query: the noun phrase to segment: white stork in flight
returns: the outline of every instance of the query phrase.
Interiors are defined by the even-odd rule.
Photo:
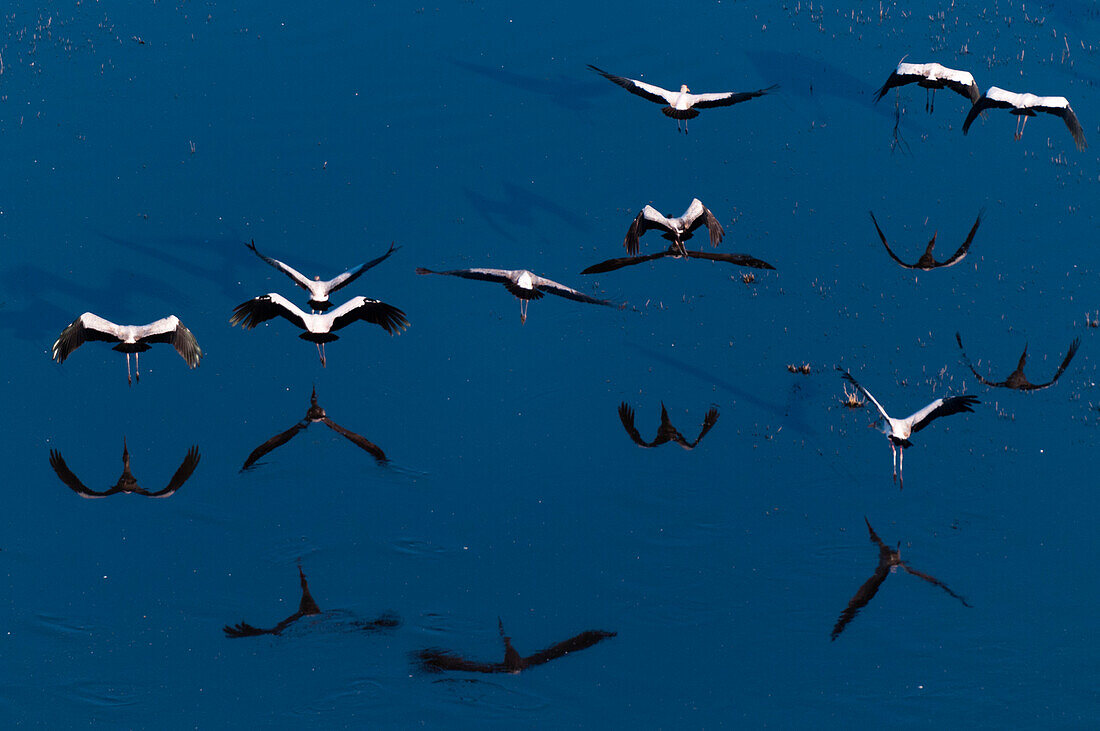
[[[247,244],[249,249],[265,262],[287,275],[297,285],[310,293],[309,305],[314,313],[323,312],[330,308],[332,304],[329,300],[329,295],[353,282],[366,271],[381,263],[400,247],[395,247],[392,241],[388,251],[381,256],[351,269],[328,281],[321,281],[318,275],[311,280],[290,266],[278,260],[266,256],[257,251],[254,240]]]
[[[917,64],[900,62],[877,93],[875,103],[881,100],[890,89],[912,83],[916,83],[926,89],[926,111],[931,113],[934,109],[935,90],[947,88],[969,99],[972,105],[979,100],[980,91],[971,73],[964,71],[947,68],[938,63]]]
[[[1028,93],[1015,93],[993,86],[972,106],[963,124],[962,131],[965,136],[971,125],[978,115],[987,109],[994,108],[1009,109],[1010,113],[1017,116],[1016,140],[1021,139],[1027,118],[1034,116],[1039,112],[1051,114],[1061,117],[1073,137],[1078,150],[1083,150],[1088,146],[1084,136],[1083,128],[1066,98],[1061,96],[1043,97]]]
[[[913,445],[908,438],[914,433],[920,431],[937,418],[964,412],[973,412],[972,405],[980,403],[976,397],[969,395],[937,399],[918,411],[903,419],[892,418],[871,393],[854,379],[849,372],[837,367],[845,379],[863,392],[878,410],[884,423],[882,430],[887,437],[891,445],[894,463],[894,480],[899,483],[899,489],[903,488],[903,478],[902,471],[904,450]]]
[[[596,304],[621,308],[625,306],[592,297],[554,281],[539,276],[527,270],[508,270],[484,268],[477,268],[443,271],[436,271],[418,267],[415,272],[420,275],[429,274],[447,275],[470,279],[500,283],[512,294],[520,300],[521,324],[526,322],[528,301],[540,299],[547,293],[584,303]]]
[[[691,238],[698,228],[705,225],[708,231],[710,243],[714,248],[720,244],[724,236],[724,230],[717,218],[699,199],[694,198],[685,213],[678,217],[670,217],[661,213],[650,205],[646,205],[633,221],[624,239],[624,246],[631,257],[638,254],[640,237],[648,230],[660,230],[662,237],[676,245],[683,256],[688,255],[683,242]]]
[[[298,337],[316,344],[322,367],[326,366],[325,344],[340,338],[333,332],[360,320],[378,325],[391,335],[397,334],[408,327],[409,322],[403,311],[389,304],[361,296],[357,296],[326,314],[307,314],[278,293],[269,293],[244,302],[236,307],[230,319],[230,325],[241,324],[244,329],[253,329],[259,324],[278,316],[284,318],[304,331]]]
[[[644,82],[615,75],[589,64],[589,68],[630,92],[659,104],[664,104],[662,111],[666,116],[676,119],[678,131],[680,131],[680,120],[684,120],[683,133],[687,133],[687,120],[698,116],[698,109],[729,106],[761,96],[777,89],[778,85],[748,92],[727,92],[692,94],[686,84],[680,86],[679,91],[672,91]]]
[[[131,386],[134,380],[140,380],[139,354],[151,348],[150,343],[167,343],[172,344],[191,369],[198,366],[203,354],[192,333],[173,315],[145,325],[118,325],[90,312],[85,312],[62,331],[52,347],[52,358],[62,364],[68,356],[83,343],[90,341],[117,342],[113,349],[126,354],[128,382]],[[130,354],[134,355],[134,371],[131,377]]]

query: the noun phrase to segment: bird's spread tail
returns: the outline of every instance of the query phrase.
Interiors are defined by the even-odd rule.
[[[680,110],[670,106],[662,107],[662,112],[668,117],[680,120],[691,119],[696,117],[700,114],[696,109],[690,109]]]

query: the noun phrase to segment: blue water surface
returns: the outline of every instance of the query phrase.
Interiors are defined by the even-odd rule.
[[[807,2],[406,4],[247,2],[10,2],[1,19],[0,341],[5,358],[5,504],[0,526],[0,715],[6,726],[141,728],[715,728],[1093,727],[1099,716],[1096,623],[1100,594],[1087,560],[1096,551],[1097,345],[1100,257],[1095,205],[1100,188],[1100,14],[1093,3],[853,3],[839,8]],[[328,347],[328,367],[283,319],[247,332],[228,323],[234,305],[276,291],[305,307],[305,294],[247,250],[250,239],[266,254],[326,278],[397,245],[402,248],[333,299],[363,294],[400,306],[413,324],[397,338],[359,322]],[[901,57],[972,70],[980,85],[1068,97],[1094,146],[1079,153],[1060,119],[1040,114],[1016,143],[1013,116],[994,109],[962,135],[968,100],[944,90],[926,115],[923,90],[910,85],[874,104],[875,93]],[[698,196],[727,229],[719,251],[749,253],[776,265],[775,272],[669,259],[594,276],[580,270],[617,255],[629,222],[646,203],[676,215]],[[141,383],[127,387],[122,355],[90,342],[59,366],[49,358],[57,334],[84,310],[127,324],[178,314],[206,353],[194,372],[165,345],[143,355]],[[902,416],[941,396],[973,393],[982,405],[916,434],[899,492],[871,411],[846,409],[837,365],[850,370],[891,410]],[[499,662],[498,618],[525,655],[589,628],[618,632],[595,647],[517,675],[425,674],[411,655],[429,646]],[[667,87],[745,91],[780,84],[775,93],[729,109],[704,110],[685,136],[653,105],[591,73],[586,64]],[[595,307],[549,296],[533,303],[522,326],[517,301],[499,285],[415,274],[417,268],[522,267],[629,308]],[[118,478],[123,437],[143,487],[163,488],[192,444],[203,456],[192,478],[170,499],[79,499],[49,468],[52,448],[89,487],[105,489]],[[970,608],[906,572],[895,573],[834,643],[831,627],[878,561],[863,518],[905,559],[966,597]],[[332,419],[385,449],[386,466],[318,423],[244,473],[239,468],[255,446],[303,418],[313,388]],[[1081,349],[1056,387],[1030,394],[981,386],[960,360],[956,331],[981,374],[1005,378],[1027,343],[1032,381],[1047,380],[1076,336]],[[637,448],[619,424],[619,403],[630,403],[646,440],[656,433],[661,405],[690,440],[712,406],[721,417],[696,450]],[[982,208],[985,216],[965,261],[925,273],[897,267],[880,245],[867,212],[872,209],[901,257],[915,260],[936,231],[940,259],[956,249]],[[300,565],[321,610],[276,636],[227,639],[224,624],[273,625],[298,607]],[[368,633],[357,625],[391,610],[402,626]],[[666,245],[650,232],[644,252]]]

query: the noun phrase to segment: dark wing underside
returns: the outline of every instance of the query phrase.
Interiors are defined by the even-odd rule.
[[[297,313],[284,305],[282,296],[269,294],[257,297],[240,304],[235,308],[230,320],[231,325],[241,324],[245,329],[252,329],[264,322],[277,317],[282,317],[304,330],[308,329],[305,320]]]
[[[332,323],[331,330],[336,331],[356,321],[361,320],[378,325],[391,335],[397,334],[409,327],[409,322],[404,312],[397,308],[384,302],[363,297],[358,297],[332,311]]]
[[[689,258],[702,259],[714,261],[731,263],[737,265],[761,269],[774,270],[775,267],[764,261],[746,254],[732,253],[723,253],[700,251],[687,250],[686,253]]]
[[[591,266],[582,271],[581,274],[590,274],[607,272],[661,258],[669,255],[669,251],[663,251],[658,253],[642,256],[634,256],[610,259],[600,263]]]
[[[625,402],[621,402],[618,412],[620,419],[624,428],[632,440],[640,447],[649,448],[656,446],[656,444],[644,440],[635,426],[635,415],[633,409]]]
[[[118,342],[118,337],[111,333],[102,332],[93,328],[85,327],[83,321],[84,315],[81,315],[63,330],[53,346],[53,357],[58,363],[62,363],[74,350],[84,343],[89,341]]]
[[[115,494],[122,491],[116,486],[102,492],[93,491],[86,487],[74,473],[70,470],[59,452],[51,449],[49,463],[61,481],[76,493],[86,498],[100,498]]]
[[[947,593],[961,602],[965,606],[970,607],[967,601],[961,596],[954,592],[942,582],[928,574],[922,572],[911,568],[907,564],[903,563],[901,565],[904,570],[910,574],[918,577],[942,589]]]
[[[914,433],[923,429],[935,419],[964,412],[972,413],[974,404],[980,403],[977,398],[971,395],[965,395],[957,397],[951,397],[943,400],[939,406],[931,411],[918,421],[913,424],[912,429]]]
[[[630,92],[641,97],[656,103],[664,104],[668,103],[665,97],[654,93],[638,85],[634,80],[609,73],[588,63],[588,68],[598,73],[609,80]]]
[[[468,660],[449,651],[435,648],[429,648],[418,652],[415,656],[423,669],[429,672],[458,671],[488,673],[504,673],[506,669],[503,663],[488,663]]]
[[[901,261],[890,247],[885,236],[880,227],[873,213],[874,212],[869,212],[879,237],[882,243],[886,249],[890,257],[897,263],[903,267],[910,269],[919,269],[920,267]]]
[[[370,441],[358,434],[346,429],[333,421],[326,416],[321,418],[320,421],[337,433],[345,437],[352,442],[372,455],[379,463],[385,463],[387,458],[382,449]]]
[[[249,455],[241,469],[242,471],[248,469],[258,460],[271,451],[285,444],[293,438],[296,434],[308,425],[304,422],[299,422],[287,430],[271,438],[259,446]]]
[[[1052,386],[1062,375],[1075,355],[1080,345],[1080,338],[1075,338],[1072,342],[1065,357],[1051,380],[1042,384],[1033,384],[1029,390],[1036,390],[1046,388]]]
[[[944,262],[936,264],[936,268],[950,267],[962,260],[967,254],[977,230],[981,223],[984,213],[984,208],[978,215],[966,239],[956,252]]]
[[[778,89],[778,85],[773,85],[766,88],[748,92],[733,93],[717,98],[713,98],[701,99],[694,102],[692,106],[696,108],[712,108],[730,106],[739,103],[747,101],[753,98],[759,97]]]
[[[671,439],[685,449],[694,449],[712,428],[718,419],[719,413],[717,409],[711,408],[705,416],[701,430],[694,442],[687,442],[682,435],[678,432]]]
[[[1069,107],[1040,107],[1034,108],[1038,111],[1049,113],[1062,118],[1068,130],[1070,131],[1078,150],[1082,150],[1088,147],[1087,143],[1085,139],[1083,129],[1074,111]]]
[[[894,71],[876,93],[874,101],[876,104],[887,94],[889,90],[916,81],[922,77],[915,75],[901,75]]]
[[[1013,106],[1007,102],[993,100],[988,97],[983,95],[977,102],[973,104],[966,117],[963,124],[962,129],[964,135],[968,134],[968,130],[975,119],[983,112],[988,109],[995,108],[1009,109]]]
[[[526,666],[533,666],[543,664],[571,653],[586,649],[608,638],[616,636],[616,632],[611,632],[596,630],[589,630],[581,633],[573,637],[537,652],[524,659]]]
[[[960,349],[962,359],[964,363],[970,370],[980,383],[990,387],[1003,387],[1007,386],[1007,381],[996,382],[992,382],[984,378],[981,374],[977,372],[975,368],[965,352],[961,339],[961,335],[957,332],[956,339]]]
[[[148,497],[159,498],[169,497],[173,494],[190,478],[196,467],[201,457],[197,445],[191,447],[180,466],[174,474],[166,488],[156,492],[141,491],[142,494]]]
[[[831,639],[835,640],[856,615],[869,603],[889,574],[889,565],[881,560],[874,573],[857,591],[850,600],[847,606],[840,615],[831,632]]]

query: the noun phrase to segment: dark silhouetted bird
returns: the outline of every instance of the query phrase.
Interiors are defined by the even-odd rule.
[[[318,405],[314,386],[311,396],[311,404],[302,420],[287,430],[272,437],[255,449],[248,457],[241,470],[247,470],[258,460],[276,448],[285,444],[300,432],[313,423],[322,423],[369,453],[380,463],[385,463],[387,458],[382,449],[362,436],[343,427],[328,418],[324,409]]]
[[[773,266],[766,262],[746,254],[732,253],[719,253],[702,251],[684,250],[678,245],[674,243],[665,251],[648,255],[614,258],[591,266],[582,271],[581,274],[591,274],[607,272],[634,265],[667,257],[676,259],[685,258],[701,259],[728,263],[753,268],[775,270]]]
[[[831,639],[835,640],[856,615],[869,603],[889,574],[901,567],[907,572],[941,588],[950,595],[959,600],[964,606],[971,607],[964,598],[957,594],[936,578],[912,568],[900,558],[900,551],[887,546],[874,531],[866,517],[865,518],[871,541],[879,547],[879,562],[874,573],[857,591],[839,617],[831,632]]]
[[[670,91],[648,83],[615,75],[589,64],[588,68],[592,70],[632,93],[656,103],[666,105],[661,110],[666,116],[676,119],[678,131],[680,131],[680,121],[684,120],[683,131],[687,133],[687,120],[699,115],[698,109],[731,106],[766,94],[777,89],[777,85],[749,92],[727,92],[692,94],[686,85],[681,85],[679,91]]]
[[[963,243],[953,255],[943,262],[936,262],[933,255],[933,249],[935,245],[938,231],[934,233],[927,246],[925,251],[915,264],[908,264],[897,257],[890,247],[884,234],[878,224],[873,212],[869,212],[879,237],[891,258],[902,267],[927,271],[937,268],[949,267],[958,263],[966,256],[975,234],[982,220],[984,209],[978,215],[967,237]]]
[[[167,343],[172,345],[191,368],[198,367],[203,354],[193,335],[174,315],[140,326],[115,324],[90,312],[85,312],[62,331],[52,348],[52,358],[61,364],[79,346],[89,341],[115,342],[113,349],[126,354],[128,384],[140,379],[139,354],[151,348],[150,343]],[[130,359],[131,353],[134,357],[134,375],[131,379]]]
[[[312,281],[293,268],[278,260],[262,255],[256,248],[253,240],[247,246],[260,258],[286,275],[300,287],[310,293],[309,303],[314,313],[323,312],[332,306],[329,297],[332,293],[346,286],[354,281],[366,271],[381,263],[398,249],[391,243],[390,248],[384,255],[355,267],[328,281],[321,281],[319,276],[315,276]]]
[[[912,446],[909,437],[927,426],[937,418],[965,412],[973,412],[972,406],[981,402],[976,397],[969,395],[937,399],[918,411],[903,419],[891,418],[882,406],[869,391],[855,380],[850,373],[838,367],[844,378],[865,394],[868,399],[874,404],[881,416],[883,423],[883,432],[889,440],[893,454],[894,470],[894,479],[899,483],[899,489],[903,488],[903,477],[902,473],[904,450]]]
[[[279,635],[288,627],[304,617],[321,615],[322,611],[311,595],[308,584],[300,565],[299,568],[300,584],[302,592],[298,610],[271,628],[257,628],[243,621],[234,625],[226,625],[222,630],[228,638],[236,638],[266,635]],[[356,630],[371,631],[390,629],[400,626],[401,622],[400,617],[391,612],[386,612],[376,619],[368,621],[356,620],[351,623],[351,627]]]
[[[546,292],[579,302],[623,308],[609,301],[595,298],[561,284],[534,274],[528,270],[508,270],[484,268],[477,268],[443,271],[435,271],[420,267],[415,270],[418,275],[435,274],[500,283],[512,294],[520,300],[521,324],[526,322],[528,301],[541,299]]]
[[[134,494],[152,498],[167,498],[174,494],[192,475],[200,459],[200,454],[197,446],[191,446],[183,461],[165,488],[158,491],[149,491],[139,486],[137,481],[130,469],[130,456],[124,439],[124,447],[122,457],[124,469],[116,484],[104,491],[95,491],[86,487],[68,467],[58,450],[50,450],[50,464],[61,481],[83,498],[101,498],[120,493]]]
[[[430,672],[457,671],[488,673],[518,673],[530,667],[540,665],[590,647],[605,639],[616,636],[616,633],[597,630],[586,631],[524,658],[512,646],[510,637],[505,634],[502,623],[498,618],[498,624],[505,651],[503,662],[489,662],[471,661],[449,651],[433,648],[420,651],[416,655],[422,668]]]
[[[1028,347],[1026,343],[1016,368],[1004,381],[995,382],[989,381],[978,373],[967,356],[963,347],[960,334],[956,332],[956,339],[961,351],[963,361],[981,383],[990,387],[1000,387],[1024,391],[1045,389],[1053,385],[1062,375],[1075,355],[1080,345],[1080,338],[1075,338],[1072,342],[1064,359],[1051,380],[1041,384],[1032,384],[1023,373],[1028,354]]]
[[[656,437],[652,442],[645,441],[641,436],[634,423],[635,416],[633,410],[626,402],[622,402],[618,410],[619,416],[624,428],[632,440],[641,447],[650,448],[656,447],[669,442],[674,442],[687,450],[694,449],[715,424],[719,415],[717,408],[711,408],[705,415],[701,430],[694,442],[688,442],[683,436],[670,422],[665,405],[661,403],[661,420]]]

